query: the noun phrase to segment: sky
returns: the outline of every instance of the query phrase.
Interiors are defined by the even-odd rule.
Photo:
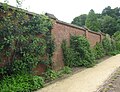
[[[71,22],[75,17],[80,15],[83,14],[88,14],[91,9],[92,9],[96,12],[94,13],[101,13],[104,8],[108,6],[111,6],[111,8],[120,7],[120,0],[23,0],[22,8],[32,12],[38,13],[39,14],[48,12],[46,13],[49,13],[54,14],[58,19],[66,22],[71,23]],[[17,0],[9,0],[9,4],[13,6],[16,6],[16,2],[15,1]],[[0,0],[0,2],[2,2],[5,0]]]

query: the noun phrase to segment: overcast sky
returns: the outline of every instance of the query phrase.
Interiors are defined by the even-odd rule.
[[[120,0],[24,0],[23,5],[22,3],[22,8],[26,9],[26,8],[30,11],[41,14],[41,13],[45,13],[47,12],[53,14],[60,20],[70,23],[73,19],[75,17],[80,15],[81,14],[89,14],[87,13],[91,10],[89,9],[93,9],[96,13],[101,13],[104,8],[108,6],[109,6],[113,7],[111,8],[120,7]],[[10,5],[16,6],[16,3],[15,2],[16,0],[9,0]],[[5,0],[0,0],[1,2]]]

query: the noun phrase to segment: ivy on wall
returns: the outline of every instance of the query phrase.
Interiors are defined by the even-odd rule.
[[[1,8],[1,12],[5,15],[0,18],[0,58],[5,60],[5,62],[2,59],[1,62],[2,63],[4,62],[5,66],[2,68],[0,68],[2,74],[6,73],[8,74],[26,72],[32,72],[32,69],[39,63],[43,61],[49,62],[50,60],[49,60],[52,56],[52,54],[54,50],[54,46],[50,31],[48,31],[52,29],[52,22],[47,16],[43,15],[29,15],[27,14],[23,11],[18,9],[16,10],[12,10]],[[50,57],[46,59],[44,60],[43,58],[45,57]],[[51,63],[47,63],[49,64]]]

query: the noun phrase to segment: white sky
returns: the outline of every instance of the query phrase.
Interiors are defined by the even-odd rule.
[[[27,8],[29,11],[41,14],[41,13],[45,13],[47,12],[53,14],[60,20],[70,23],[73,19],[75,17],[80,15],[81,14],[88,14],[88,11],[89,13],[90,9],[92,9],[97,13],[101,13],[104,8],[108,6],[109,6],[113,7],[111,8],[120,7],[120,0],[25,0],[22,5],[22,8],[25,9]],[[17,0],[9,0],[9,4],[15,6],[16,6],[15,1]],[[5,0],[0,0],[0,2],[1,2]]]

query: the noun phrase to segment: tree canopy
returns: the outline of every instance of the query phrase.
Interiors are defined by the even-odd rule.
[[[94,31],[99,31],[99,26],[96,14],[95,14],[94,10],[90,10],[90,11],[87,17],[85,22],[85,26]]]
[[[79,16],[74,18],[72,22],[72,24],[76,24],[75,25],[84,27],[85,26],[85,22],[87,17],[87,14],[83,14]]]
[[[89,10],[91,11],[87,14],[83,14],[79,16],[74,18],[72,22],[72,24],[74,24],[82,27],[86,26],[88,28],[93,31],[99,31],[110,34],[111,35],[113,35],[116,31],[120,31],[120,7],[117,7],[113,9],[109,6],[105,8],[101,11],[103,12],[99,14],[94,12],[94,10]]]
[[[116,27],[117,23],[116,20],[113,18],[107,15],[105,17],[104,15],[102,19],[101,20],[101,24],[100,22],[101,25],[100,30],[103,32],[111,35],[117,31],[117,25]]]

